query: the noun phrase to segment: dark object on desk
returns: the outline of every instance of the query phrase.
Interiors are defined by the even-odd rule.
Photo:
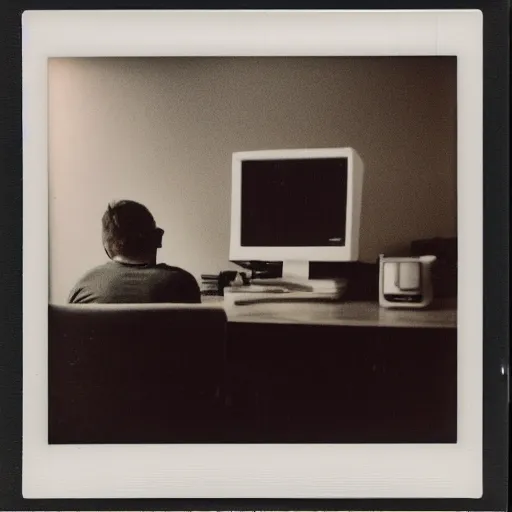
[[[246,272],[230,271],[222,271],[217,275],[202,275],[202,285],[201,287],[203,296],[209,295],[220,296],[224,296],[224,288],[228,287],[238,276],[240,276],[244,285],[250,284],[250,279]]]
[[[223,296],[224,294],[224,288],[230,285],[231,282],[236,279],[238,272],[236,271],[223,271],[219,273],[218,282],[218,287],[219,295]]]
[[[274,262],[256,261],[234,261],[235,264],[245,269],[250,271],[251,278],[278,278],[282,276],[282,271],[283,263],[279,261]]]
[[[225,344],[227,324],[226,315],[222,309],[179,305],[160,306],[144,305],[70,305],[49,307],[49,444],[208,442],[219,439],[223,431],[221,424],[225,378]]]
[[[432,281],[435,298],[453,298],[457,297],[458,259],[458,251],[457,238],[433,238],[432,239],[418,240],[411,243],[411,256],[432,255],[437,256],[437,260],[432,269]]]

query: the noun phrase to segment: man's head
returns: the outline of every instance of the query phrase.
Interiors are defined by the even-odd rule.
[[[156,259],[156,250],[161,247],[163,231],[157,227],[154,218],[147,208],[141,204],[134,201],[122,200],[110,204],[102,219],[102,237],[104,248],[110,258],[121,257],[139,260],[146,260],[150,261]]]

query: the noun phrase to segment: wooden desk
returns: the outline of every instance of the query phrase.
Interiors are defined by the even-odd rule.
[[[457,325],[457,313],[455,301],[440,301],[427,310],[404,310],[380,308],[377,302],[345,302],[335,303],[319,302],[284,302],[242,305],[225,304],[222,297],[204,297],[203,302],[210,304],[218,304],[225,309],[230,323],[249,323],[319,325],[366,327],[417,328],[428,328],[455,329]]]
[[[206,298],[205,303],[215,303],[226,310],[228,321],[227,363],[233,376],[233,404],[229,413],[232,442],[292,443],[452,443],[457,441],[457,316],[455,302],[437,303],[431,310],[388,310],[370,302],[322,303],[274,303],[243,305],[227,305],[219,298]]]

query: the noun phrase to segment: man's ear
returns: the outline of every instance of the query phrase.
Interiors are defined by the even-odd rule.
[[[155,233],[155,243],[157,248],[161,248],[162,246],[162,239],[165,231],[160,228],[156,228]]]
[[[111,254],[109,252],[105,244],[104,246],[103,244],[104,250],[109,259],[112,260],[113,258]]]

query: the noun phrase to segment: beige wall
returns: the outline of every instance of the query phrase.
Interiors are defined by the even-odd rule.
[[[372,260],[382,251],[395,251],[416,237],[453,236],[456,232],[456,72],[454,59],[326,58],[317,59],[289,58],[173,58],[167,59],[56,59],[49,62],[50,301],[63,302],[75,281],[89,268],[106,261],[100,239],[100,218],[108,202],[114,199],[134,199],[147,204],[166,233],[159,260],[186,268],[198,278],[200,274],[234,267],[228,263],[231,153],[246,150],[283,148],[351,146],[361,154],[366,168],[361,239],[361,259]]]

